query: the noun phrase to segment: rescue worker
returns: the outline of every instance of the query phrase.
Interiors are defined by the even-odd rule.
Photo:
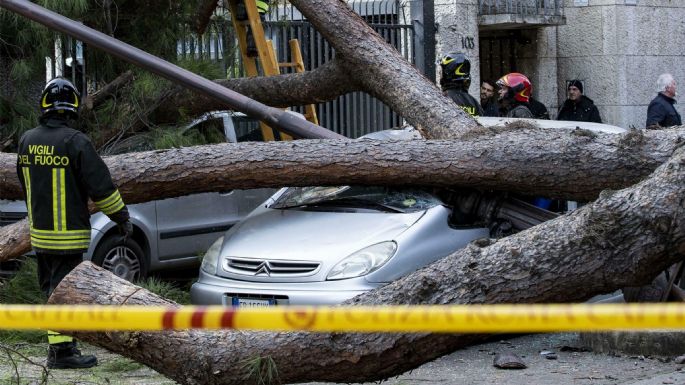
[[[529,99],[532,93],[532,84],[526,76],[520,73],[509,73],[500,78],[497,82],[499,88],[499,99],[501,116],[520,118],[534,118],[529,106]]]
[[[70,127],[70,120],[77,118],[80,104],[80,96],[73,84],[62,78],[55,78],[46,85],[42,93],[40,103],[41,116],[37,127],[27,131],[21,137],[18,149],[17,172],[22,186],[27,207],[31,245],[36,254],[38,266],[38,279],[42,291],[49,297],[63,278],[82,261],[82,253],[88,249],[91,235],[88,205],[89,196],[101,211],[117,223],[119,231],[125,238],[132,235],[133,229],[126,206],[111,178],[108,168],[97,153],[86,135]],[[85,368],[97,365],[97,358],[91,355],[81,355],[74,338],[48,330],[48,341],[49,345],[47,367],[56,369]]]
[[[470,75],[470,62],[463,53],[448,53],[442,57],[440,62],[441,68],[441,75],[440,84],[443,92],[465,111],[472,116],[483,116],[483,110],[479,102],[473,97],[468,92],[471,80]]]
[[[258,51],[252,30],[249,26],[246,29],[246,55],[249,57],[258,57]],[[269,10],[269,2],[264,0],[256,0],[255,2],[260,18],[261,22],[264,23],[266,14]],[[246,7],[244,1],[237,2],[237,10],[236,19],[240,21],[248,20],[248,15]]]

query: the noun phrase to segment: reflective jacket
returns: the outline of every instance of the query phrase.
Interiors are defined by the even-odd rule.
[[[125,222],[129,217],[127,209],[111,178],[108,168],[97,153],[86,135],[68,126],[65,120],[54,118],[42,119],[39,126],[24,133],[19,142],[17,165],[17,172],[24,191],[28,214],[31,243],[34,251],[51,254],[75,254],[88,250],[91,235],[89,218],[88,201],[89,196],[101,211],[117,223]]]
[[[451,98],[455,103],[472,116],[483,116],[483,110],[479,102],[467,92],[461,89],[455,89],[447,89],[446,92],[447,96]]]
[[[506,117],[521,118],[528,118],[532,119],[534,116],[528,107],[528,103],[517,102],[511,109],[507,110],[505,115]]]

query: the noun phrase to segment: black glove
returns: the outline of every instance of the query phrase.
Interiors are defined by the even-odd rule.
[[[128,220],[125,221],[117,224],[118,232],[119,230],[120,235],[122,235],[124,239],[124,242],[130,237],[133,235],[133,227],[132,223]]]

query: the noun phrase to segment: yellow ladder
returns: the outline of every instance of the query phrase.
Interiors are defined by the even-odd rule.
[[[289,41],[293,62],[285,63],[278,63],[276,53],[272,41],[266,39],[260,17],[255,0],[229,0],[228,4],[232,17],[232,21],[238,40],[241,54],[247,75],[251,77],[259,76],[256,58],[247,55],[247,27],[251,29],[264,76],[280,75],[280,67],[294,67],[299,74],[305,70],[298,40],[294,39]],[[318,120],[314,105],[305,105],[305,118],[311,122],[318,125]],[[275,140],[273,129],[261,121],[260,124],[264,141],[271,141]],[[238,1],[244,1],[248,19],[243,22],[236,19]],[[280,133],[281,140],[292,140],[291,136],[284,133]]]

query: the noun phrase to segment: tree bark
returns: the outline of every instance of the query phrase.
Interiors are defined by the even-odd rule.
[[[125,201],[129,204],[202,192],[265,187],[354,184],[377,185],[412,185],[446,187],[463,187],[514,192],[526,195],[578,200],[592,200],[604,189],[620,189],[639,181],[668,159],[681,142],[685,129],[653,131],[632,131],[626,134],[589,134],[582,130],[504,129],[483,129],[481,133],[460,141],[380,141],[364,140],[352,141],[314,140],[287,142],[226,144],[136,153],[107,157],[105,159]],[[15,224],[0,228],[0,261],[17,257],[28,250],[26,225]],[[22,199],[21,188],[15,172],[16,154],[0,154],[0,199]]]
[[[475,121],[437,88],[433,79],[428,79],[409,63],[344,2],[337,0],[293,0],[292,4],[298,8],[335,49],[336,55],[331,68],[321,68],[308,73],[283,75],[261,79],[253,85],[255,78],[223,80],[218,82],[238,92],[243,93],[268,105],[281,106],[300,105],[323,102],[352,91],[364,91],[380,99],[420,131],[427,139],[443,139],[458,138],[478,126]],[[175,98],[175,102],[163,105],[164,111],[177,116],[179,107],[188,108],[195,114],[226,108],[202,95],[197,95],[187,91],[180,91]],[[333,75],[328,79],[325,74]]]
[[[685,149],[679,148],[670,160],[655,171],[650,178],[630,188],[601,194],[598,200],[569,214],[493,243],[475,243],[439,261],[388,285],[349,300],[349,305],[412,304],[526,303],[571,302],[586,300],[597,294],[608,293],[625,286],[647,283],[662,270],[685,256]],[[275,363],[281,383],[317,381],[353,382],[377,381],[402,373],[482,338],[478,335],[432,334],[412,334],[280,333],[233,331],[212,332],[190,330],[164,333],[75,333],[78,337],[143,363],[182,384],[251,384],[249,363],[261,358]],[[62,304],[87,303],[141,305],[170,303],[85,262],[59,284],[49,303]]]
[[[362,87],[354,77],[350,77],[340,59],[334,59],[311,71],[267,77],[239,78],[214,81],[237,92],[271,106],[280,107],[321,103],[333,100],[337,97],[352,92],[362,90]],[[178,116],[178,109],[181,105],[189,115],[199,115],[205,112],[226,109],[225,105],[215,100],[188,90],[179,88],[172,98],[166,103],[162,104],[158,110],[159,115],[173,117]]]

